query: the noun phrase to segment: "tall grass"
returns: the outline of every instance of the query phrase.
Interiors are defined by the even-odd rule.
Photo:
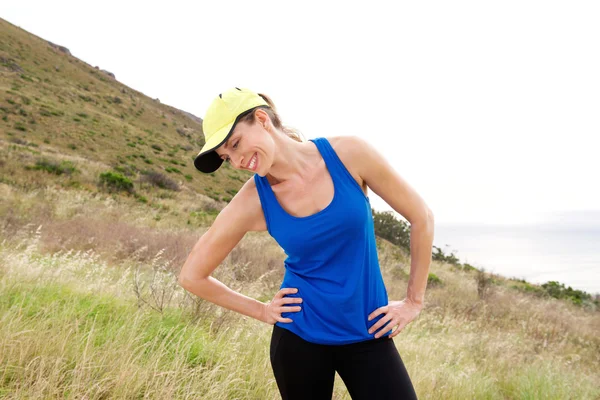
[[[174,229],[174,224],[144,216],[145,205],[76,191],[26,192],[0,185],[3,195],[0,210],[14,209],[12,216],[5,212],[0,231],[0,398],[128,398],[280,399],[268,357],[271,326],[221,308],[192,295],[175,284],[176,272],[198,236],[198,229]],[[427,289],[425,310],[394,339],[420,399],[594,399],[599,397],[600,365],[600,313],[585,310],[561,300],[534,297],[493,282],[482,299],[478,294],[478,275],[454,268],[449,264],[434,262],[430,267],[442,283]],[[284,253],[266,233],[249,233],[212,275],[230,287],[262,301],[271,299],[282,279]],[[378,240],[379,258],[390,299],[400,299],[405,295],[410,257],[383,240]],[[334,399],[350,399],[341,377],[336,376]]]

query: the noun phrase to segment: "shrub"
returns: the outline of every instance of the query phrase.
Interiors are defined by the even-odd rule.
[[[100,186],[110,191],[121,191],[123,190],[132,194],[134,190],[132,181],[119,173],[108,171],[100,174]]]
[[[392,211],[378,212],[372,209],[372,212],[374,224],[374,228],[376,235],[391,242],[392,243],[400,247],[410,250],[410,228],[406,222],[396,219]]]
[[[126,164],[122,166],[118,165],[113,167],[114,169],[120,173],[121,173],[126,176],[134,176],[136,173],[136,167],[128,164]]]
[[[463,263],[462,265],[462,269],[465,271],[474,271],[478,269],[467,263]]]
[[[433,260],[448,263],[454,266],[459,267],[461,265],[459,260],[452,251],[449,255],[444,254],[443,250],[436,246],[432,246],[433,250],[432,257]]]
[[[146,182],[160,188],[167,189],[175,191],[179,191],[180,189],[178,184],[173,180],[167,176],[157,171],[148,170],[144,171],[142,176],[140,179],[141,182]]]
[[[477,273],[475,277],[477,284],[477,289],[478,295],[480,299],[485,299],[489,294],[491,288],[492,278],[486,275],[485,269],[480,269]]]
[[[27,145],[28,143],[27,141],[21,138],[15,137],[9,139],[10,142],[22,145]]]
[[[146,204],[148,203],[148,201],[146,197],[142,195],[140,195],[136,193],[134,195],[138,202]]]
[[[26,169],[35,170],[43,170],[50,173],[58,175],[64,174],[69,175],[76,171],[76,169],[73,163],[69,161],[64,161],[58,162],[53,160],[43,159],[38,159],[35,166],[27,166]]]
[[[581,305],[583,301],[592,299],[590,294],[580,290],[572,289],[572,286],[567,287],[562,283],[555,281],[550,281],[541,285],[548,295],[555,298],[560,299],[568,299],[577,305]]]
[[[440,278],[438,276],[433,273],[429,273],[428,278],[428,286],[438,286],[442,284],[442,282]]]

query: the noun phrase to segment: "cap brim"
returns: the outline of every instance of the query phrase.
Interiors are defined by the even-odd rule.
[[[204,145],[194,160],[194,165],[200,172],[209,173],[216,171],[221,166],[224,161],[214,150],[227,141],[233,130],[233,126],[235,125],[235,121],[230,124],[226,125],[213,135]]]

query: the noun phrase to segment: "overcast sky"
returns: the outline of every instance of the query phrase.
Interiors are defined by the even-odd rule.
[[[600,150],[597,139],[600,134],[600,9],[599,1],[501,1],[358,2],[208,1],[105,1],[93,4],[80,1],[41,1],[19,0],[0,5],[1,17],[42,38],[67,47],[76,58],[114,73],[118,81],[165,103],[203,117],[207,107],[217,94],[236,85],[271,95],[286,124],[300,129],[306,138],[354,134],[369,140],[426,201],[439,222],[531,223],[551,211],[600,209]],[[372,205],[379,210],[392,209],[371,191]]]

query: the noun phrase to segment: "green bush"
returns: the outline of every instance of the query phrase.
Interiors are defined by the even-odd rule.
[[[71,161],[64,161],[58,162],[53,160],[43,159],[39,159],[34,166],[27,166],[26,169],[33,170],[42,170],[52,174],[61,175],[63,174],[70,175],[77,170],[74,165]]]
[[[146,197],[142,195],[140,195],[136,193],[134,195],[138,202],[146,204],[148,203],[148,201]]]
[[[442,282],[440,278],[437,275],[433,273],[429,273],[428,278],[428,286],[437,286],[442,284]]]
[[[137,168],[132,165],[126,164],[122,166],[121,165],[115,166],[113,168],[120,173],[121,173],[126,176],[133,176],[136,174]]]
[[[410,250],[410,228],[405,221],[399,220],[395,217],[392,211],[378,212],[371,208],[372,212],[375,232],[377,236],[387,240],[396,245],[405,249]]]
[[[100,174],[100,186],[105,189],[109,191],[125,191],[129,193],[133,193],[134,189],[132,181],[126,177],[119,173],[108,171]]]
[[[590,301],[592,299],[591,295],[583,291],[574,289],[570,287],[565,287],[565,285],[556,281],[550,281],[541,285],[541,286],[546,292],[550,296],[559,299],[567,299],[571,301],[576,305],[580,305],[586,300]]]

